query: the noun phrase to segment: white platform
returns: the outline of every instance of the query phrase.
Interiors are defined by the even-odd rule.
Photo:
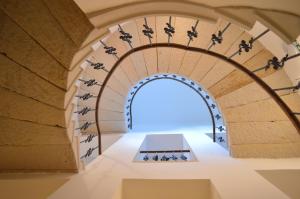
[[[186,179],[210,179],[215,186],[221,197],[225,199],[281,199],[288,198],[285,194],[278,189],[258,174],[254,169],[300,169],[300,159],[281,159],[273,160],[263,159],[243,160],[231,158],[226,150],[218,144],[213,143],[211,139],[204,134],[208,132],[200,129],[179,129],[175,131],[163,132],[154,132],[157,133],[168,133],[172,134],[177,133],[182,133],[195,154],[198,161],[172,164],[166,162],[158,164],[156,163],[143,164],[132,161],[140,147],[146,135],[153,132],[130,133],[126,134],[108,149],[92,163],[88,167],[85,171],[72,177],[70,181],[65,184],[50,197],[52,199],[83,199],[108,199],[113,197],[121,183],[123,179]]]

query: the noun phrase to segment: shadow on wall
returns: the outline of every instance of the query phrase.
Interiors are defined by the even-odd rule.
[[[133,127],[132,131],[135,132],[176,130],[177,129],[200,127],[211,131],[212,127],[211,118],[208,108],[202,98],[193,90],[182,83],[167,79],[161,79],[152,82],[144,86],[136,95],[132,105]]]

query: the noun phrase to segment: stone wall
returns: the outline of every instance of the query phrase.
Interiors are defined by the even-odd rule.
[[[29,2],[17,0],[2,0],[0,4],[0,66],[1,70],[0,79],[0,124],[1,128],[0,145],[0,170],[28,170],[32,171],[45,170],[60,170],[72,172],[78,170],[77,149],[77,141],[72,134],[73,123],[69,120],[73,104],[69,102],[74,92],[71,86],[67,87],[68,75],[74,54],[78,51],[93,27],[83,13],[72,0],[34,0]]]

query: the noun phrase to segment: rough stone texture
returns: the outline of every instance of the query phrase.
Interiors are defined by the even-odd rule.
[[[293,39],[299,36],[299,15],[298,16],[290,14],[275,12],[272,10],[264,10],[260,11],[257,11],[257,13],[259,20],[266,24],[270,27],[272,27],[272,30],[279,36],[288,43],[291,43]]]
[[[219,104],[222,108],[233,107],[246,104],[251,103],[269,98],[270,97],[259,85],[254,82],[253,82],[231,92],[221,97],[217,98],[217,100]],[[266,77],[262,78],[271,88],[278,88],[286,86],[291,86],[292,84],[291,82],[283,70],[280,70]],[[280,91],[276,94],[283,95],[287,94],[291,91]],[[239,79],[235,80],[233,81],[239,81],[237,80]]]
[[[260,144],[240,145],[232,145],[231,148],[231,156],[235,157],[236,158],[289,158],[300,157],[300,143],[280,143],[278,144]]]
[[[220,60],[214,66],[206,75],[200,82],[207,88],[211,87],[227,76],[235,70],[235,67],[225,62]],[[242,53],[242,55],[237,55],[232,58],[234,60],[242,64],[244,64],[252,61],[248,61],[257,56],[263,48],[261,44],[257,42],[253,45],[253,49],[247,53]],[[238,50],[238,45],[239,47],[240,40],[237,40],[232,46],[225,54],[226,56],[230,56],[235,52]],[[248,33],[244,33],[241,37],[246,41],[250,39],[250,35]]]
[[[42,0],[31,0],[29,4],[27,1],[14,0],[2,0],[0,4],[1,9],[11,18],[23,29],[54,57],[68,69],[72,59],[72,58],[78,48],[68,35],[64,30],[57,20],[52,14],[49,9],[46,5]]]
[[[73,1],[69,0],[56,0],[52,1],[34,0],[29,2],[18,0],[2,0],[0,4],[0,68],[1,72],[0,77],[0,125],[1,129],[0,144],[0,156],[1,160],[0,170],[22,170],[69,171],[76,172],[80,163],[78,156],[78,140],[73,136],[74,123],[70,121],[73,110],[73,105],[71,101],[77,89],[73,81],[81,71],[79,66],[75,67],[70,76],[68,72],[73,57],[93,28],[89,21]],[[75,59],[80,59],[78,55]]]
[[[299,134],[289,121],[287,121],[287,118],[266,92],[262,90],[259,86],[254,83],[252,83],[217,99],[220,105],[223,109],[227,121],[231,151],[233,157],[247,158],[248,157],[263,157],[276,158],[300,156],[299,145]],[[264,81],[274,88],[282,87],[284,85],[290,86],[291,82],[283,71],[279,71],[264,78]],[[282,99],[289,105],[292,110],[299,110],[299,97],[295,94],[288,94],[287,91],[277,92],[282,95]]]
[[[229,137],[229,142],[232,156],[241,158],[258,157],[278,158],[287,157],[300,157],[300,138],[298,133],[286,116],[276,103],[271,99],[267,93],[254,83],[252,83],[245,86],[218,99],[219,104],[223,109],[223,113],[226,118]],[[280,71],[263,79],[275,87],[285,84],[290,85],[289,81],[285,74]],[[299,101],[299,96],[296,94],[289,94],[285,91],[281,92],[282,98],[290,107],[294,111],[300,110]]]
[[[241,36],[244,32],[240,28],[233,24],[231,24],[231,27],[224,33],[224,37],[226,37],[222,43],[222,45],[217,45],[212,48],[212,50],[216,52],[221,54],[225,54],[232,46],[235,41],[239,40]],[[204,77],[212,68],[217,62],[217,61],[218,60],[213,57],[206,55],[202,54],[198,62],[195,66],[193,70],[190,75],[191,78],[195,80],[202,80]],[[227,22],[223,22],[219,28],[219,29],[223,29],[227,24]]]
[[[274,89],[276,88],[280,88],[284,87],[291,86],[293,85],[291,81],[287,75],[284,70],[280,70],[262,79],[270,86],[270,87]],[[286,90],[282,91],[278,91],[275,93],[282,95],[290,92],[289,90]]]
[[[44,49],[23,30],[15,23],[0,10],[0,51],[5,54],[16,62],[22,65],[43,78],[60,87],[66,90],[66,86],[67,70],[63,66],[51,57],[45,49]]]
[[[231,122],[228,122],[228,128],[230,132],[229,136],[230,144],[233,145],[241,145],[262,144],[272,144],[289,143],[293,143],[297,142],[300,143],[300,137],[295,128],[291,125],[289,121],[277,121],[275,122],[239,122],[235,123]]]
[[[195,67],[195,68],[191,74],[190,73],[190,78],[198,81],[202,80],[205,76],[217,62],[217,59],[211,56],[203,54]]]
[[[218,61],[217,63],[207,74],[200,82],[205,88],[209,88],[215,84],[220,80],[230,73],[234,70],[235,70],[235,67],[230,64],[223,61]]]
[[[201,58],[202,54],[200,54],[196,52],[186,52],[183,58],[182,63],[178,72],[180,74],[188,77],[194,70],[197,64]]]
[[[1,129],[0,144],[2,146],[24,146],[39,145],[50,144],[52,145],[56,144],[63,145],[70,143],[69,142],[66,132],[66,128],[50,126],[35,123],[31,122],[12,119],[0,117],[1,120],[0,125]]]
[[[0,157],[1,159],[0,170],[5,170],[7,171],[12,170],[16,170],[18,171],[23,170],[27,170],[32,171],[37,170],[39,171],[44,170],[48,172],[60,170],[63,171],[76,172],[77,168],[72,148],[70,144],[66,145],[40,145],[18,146],[0,146]]]
[[[106,28],[99,29],[95,28],[88,34],[88,35],[85,39],[81,46],[81,48],[84,48],[91,45],[96,42],[97,42],[97,40],[103,37],[109,33],[109,30]]]
[[[48,104],[58,108],[64,108],[64,98],[65,92],[59,88],[53,85],[39,77],[33,73],[18,65],[4,56],[0,54],[0,70],[2,71],[0,75],[0,85],[11,90],[21,94],[35,99],[46,104]]]
[[[287,116],[285,114],[279,106],[275,103],[273,99],[268,99],[270,100],[264,100],[244,105],[231,108],[224,109],[223,112],[226,117],[227,122],[235,122],[254,121],[273,121],[284,120],[288,120]]]
[[[30,121],[35,123],[56,126],[66,127],[64,115],[64,110],[53,107],[40,102],[28,97],[23,96],[4,88],[0,88],[0,115],[3,117],[13,118],[16,119]]]
[[[81,46],[81,45],[92,30],[94,28],[93,26],[89,21],[86,16],[81,10],[75,3],[73,0],[44,0],[45,3],[50,10],[52,14],[57,20],[61,25],[64,30],[72,39],[77,45],[77,46]]]
[[[209,89],[210,92],[217,98],[227,94],[252,82],[254,81],[244,73],[236,69],[230,73],[223,79],[219,81],[210,88]],[[253,57],[244,64],[243,65],[251,71],[255,69],[265,65],[267,61],[267,60],[271,59],[273,55],[268,51],[267,50],[263,50],[255,56]],[[275,72],[272,68],[267,71],[263,70],[255,74],[257,75],[261,78],[265,77]]]
[[[222,109],[243,105],[257,101],[259,101],[264,99],[271,98],[270,97],[267,92],[266,92],[257,84],[253,82],[254,83],[249,84],[230,93],[219,98],[217,98],[218,103]]]
[[[282,96],[283,101],[286,103],[293,112],[300,112],[300,105],[299,94],[295,93],[290,93],[292,94]]]
[[[233,157],[246,158],[253,157],[260,158],[275,158],[298,157],[300,156],[300,137],[297,131],[280,108],[266,92],[255,83],[251,83],[223,95],[217,99],[218,103],[223,111],[227,124],[231,153]],[[278,88],[293,85],[283,70],[281,70],[267,76],[261,76],[265,82],[273,88]],[[290,91],[282,91],[277,92],[292,110],[300,110],[299,99],[298,95],[294,93],[290,94]],[[239,78],[231,78],[231,83],[227,80],[228,84],[234,85],[236,80],[239,84]]]
[[[84,61],[85,63],[85,58],[92,53],[93,53],[93,51],[91,47],[92,46],[86,46],[82,48],[74,54],[73,58],[70,65],[70,70],[72,70],[78,67],[80,67],[80,66]]]

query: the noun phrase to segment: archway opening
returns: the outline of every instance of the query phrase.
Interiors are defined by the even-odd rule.
[[[132,104],[132,116],[133,122],[132,131],[136,132],[143,131],[165,131],[186,128],[200,128],[208,131],[212,129],[212,123],[209,110],[200,95],[190,88],[180,82],[169,79],[158,79],[147,84],[137,93]]]
[[[199,132],[208,133],[213,139],[215,141],[220,138],[220,142],[226,143],[225,127],[222,115],[215,101],[204,88],[193,81],[181,76],[173,74],[157,74],[146,78],[136,84],[131,90],[128,95],[127,104],[125,108],[126,118],[128,130],[131,132],[142,132],[165,131],[172,131],[180,129],[187,129]]]

